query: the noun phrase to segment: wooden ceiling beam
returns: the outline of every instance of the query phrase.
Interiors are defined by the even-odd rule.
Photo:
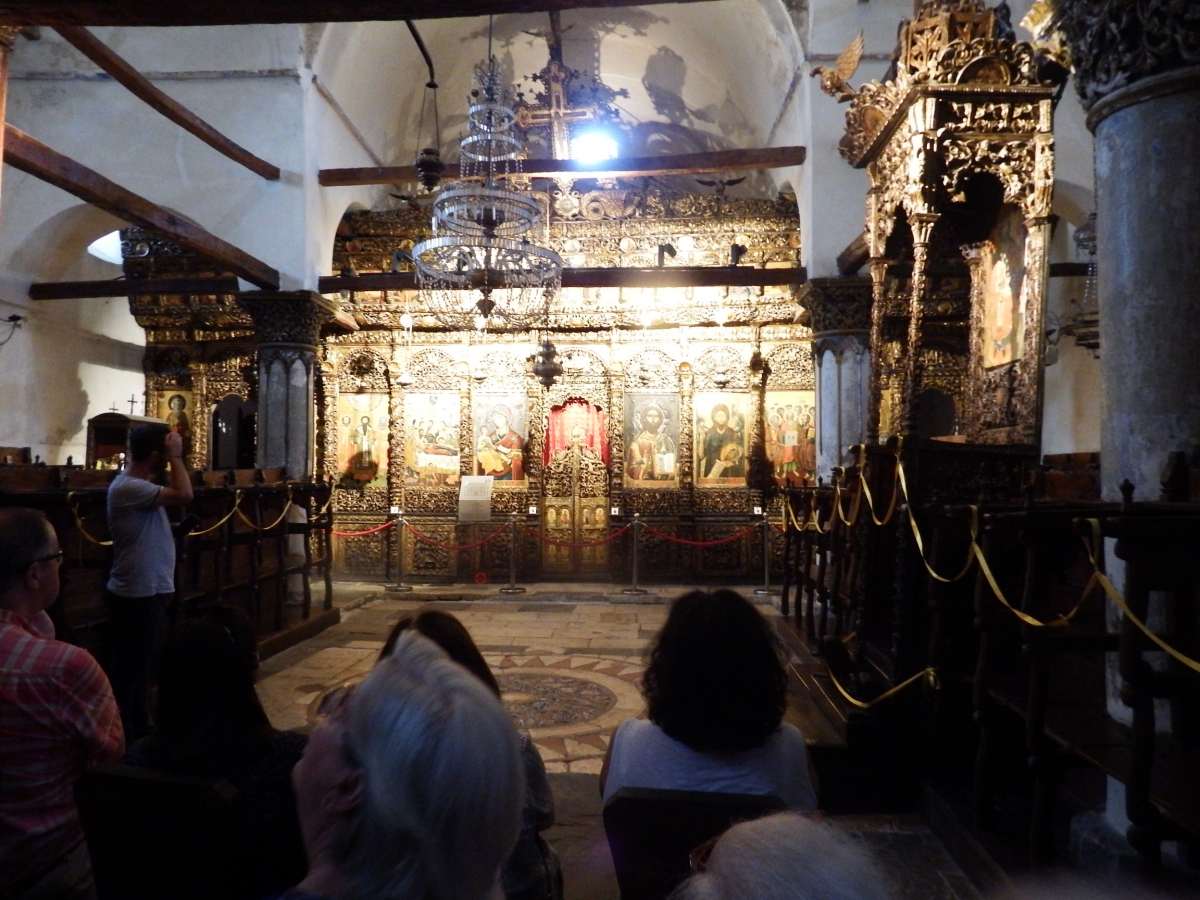
[[[96,172],[44,145],[13,126],[5,125],[3,161],[13,167],[53,185],[127,222],[153,230],[169,240],[214,262],[224,269],[263,289],[279,290],[280,276],[277,270],[201,228],[180,218],[175,214],[118,185]]]
[[[564,268],[562,276],[562,288],[652,288],[721,286],[754,287],[803,284],[808,278],[804,267],[779,268],[679,266],[666,266],[650,268],[621,267],[591,268]],[[317,292],[324,294],[336,293],[344,290],[354,292],[394,290],[418,290],[414,272],[321,276]]]
[[[186,130],[219,152],[267,180],[279,180],[281,173],[278,167],[256,156],[236,143],[155,86],[132,66],[83,27],[60,25],[55,28],[63,38],[137,97],[168,119]]]
[[[773,148],[732,150],[618,159],[587,163],[575,160],[530,159],[521,161],[521,175],[531,177],[631,177],[683,175],[761,170],[802,165],[806,156],[806,149],[800,145]],[[419,179],[415,166],[323,169],[319,173],[319,183],[325,187],[357,185],[416,183]],[[461,171],[458,164],[448,164],[442,176],[444,181],[460,178]]]
[[[535,12],[570,9],[642,6],[668,2],[698,2],[694,0],[457,0],[453,3],[442,0],[309,0],[172,0],[168,2],[146,2],[142,0],[18,0],[14,2],[0,2],[0,25],[174,26],[421,20]]]
[[[96,281],[43,282],[30,284],[29,297],[35,301],[92,298],[124,297],[152,295],[227,295],[239,293],[238,278],[231,276],[148,279],[116,279]]]

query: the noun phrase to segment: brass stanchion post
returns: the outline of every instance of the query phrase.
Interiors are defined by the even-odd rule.
[[[500,589],[500,594],[521,594],[526,593],[526,588],[516,585],[516,575],[517,519],[516,515],[512,514],[509,521],[511,538],[510,547],[510,576],[508,585]]]
[[[639,513],[635,513],[632,525],[632,579],[631,586],[623,589],[621,594],[630,595],[644,595],[649,592],[639,587],[639,534],[642,527]]]
[[[755,595],[764,596],[777,595],[779,592],[771,587],[770,578],[770,545],[771,541],[769,515],[765,508],[762,516],[763,546],[763,586],[754,590]]]
[[[404,517],[402,509],[396,516],[394,523],[395,539],[397,543],[396,564],[398,577],[396,582],[385,584],[385,593],[407,593],[413,590],[412,586],[403,583],[403,570],[404,566],[403,553],[403,539]]]

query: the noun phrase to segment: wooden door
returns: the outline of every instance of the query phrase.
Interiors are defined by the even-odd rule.
[[[589,547],[567,546],[599,541],[608,536],[609,493],[607,468],[596,451],[574,440],[569,447],[556,452],[545,469],[542,523],[543,534],[560,544],[545,542],[542,548],[542,572],[544,577],[581,577],[608,575],[608,543]]]

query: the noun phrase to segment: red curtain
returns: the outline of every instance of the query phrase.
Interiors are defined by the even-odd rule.
[[[543,464],[548,464],[554,453],[571,447],[573,434],[582,433],[581,446],[591,448],[607,466],[610,458],[610,449],[607,439],[607,416],[603,410],[582,400],[570,400],[564,405],[552,408],[549,415],[546,438],[544,445]]]

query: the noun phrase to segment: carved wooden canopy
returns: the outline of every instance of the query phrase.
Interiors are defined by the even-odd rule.
[[[1026,43],[1016,42],[1006,16],[976,0],[940,0],[923,4],[913,19],[901,25],[893,67],[883,81],[867,83],[852,98],[839,150],[852,166],[867,169],[871,186],[867,199],[866,232],[873,278],[871,432],[925,436],[965,435],[969,440],[998,443],[1037,443],[1040,431],[1042,320],[1053,181],[1053,103],[1066,72]],[[945,414],[930,417],[939,403]]]

